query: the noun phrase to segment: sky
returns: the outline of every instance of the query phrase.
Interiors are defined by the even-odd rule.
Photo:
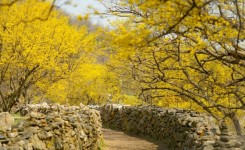
[[[96,0],[70,0],[70,4],[68,5],[62,5],[61,8],[65,10],[67,12],[75,16],[83,15],[81,16],[83,16],[87,14],[88,13],[92,13],[92,10],[87,7],[91,6],[100,12],[105,12],[106,9],[105,8],[101,3]],[[102,18],[101,16],[95,15],[90,15],[90,17],[93,23],[96,24],[102,24],[106,26],[107,26],[111,23],[109,22],[115,20],[115,17],[109,16],[105,16]],[[63,0],[59,0],[61,3],[65,1]]]

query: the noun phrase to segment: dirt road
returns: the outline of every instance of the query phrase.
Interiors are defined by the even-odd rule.
[[[110,129],[103,129],[103,133],[105,146],[104,150],[167,150],[166,146],[162,144],[162,145],[155,142],[140,138],[141,137],[131,136],[119,131],[115,131]]]

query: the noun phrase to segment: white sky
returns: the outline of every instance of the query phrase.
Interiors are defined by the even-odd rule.
[[[105,10],[104,6],[100,4],[97,0],[70,0],[71,4],[67,5],[64,5],[60,8],[62,8],[67,12],[76,16],[81,15],[83,16],[84,15],[88,13],[92,13],[91,9],[87,8],[90,6],[91,6],[100,12],[105,12]],[[99,23],[104,25],[107,26],[110,24],[110,20],[114,20],[116,18],[114,17],[108,16],[104,16],[102,19],[101,16],[95,15],[90,15],[90,17],[93,23],[95,24]],[[62,2],[65,0],[60,0],[58,1]],[[76,7],[73,6],[77,5],[76,6]]]

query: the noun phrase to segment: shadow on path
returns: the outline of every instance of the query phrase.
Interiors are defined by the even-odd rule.
[[[121,131],[118,131],[104,128],[102,129],[103,133],[103,134],[105,146],[104,150],[167,150],[167,146],[158,142],[155,141],[148,138],[145,138],[129,134],[127,134]]]

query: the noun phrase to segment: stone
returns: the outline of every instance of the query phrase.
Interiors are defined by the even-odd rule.
[[[204,146],[203,145],[202,150],[213,150],[215,148],[211,145],[206,145],[208,146]]]
[[[81,103],[80,102],[79,106],[81,110],[89,110],[89,108],[88,107]]]
[[[6,137],[5,136],[0,134],[0,141],[2,139],[6,139]]]
[[[42,131],[38,133],[38,137],[42,140],[50,139],[53,135],[52,132],[51,132]]]
[[[64,125],[67,126],[69,126],[70,125],[68,121],[64,121]]]
[[[46,117],[46,121],[51,122],[53,122],[55,117],[50,115],[49,115],[47,116]]]
[[[81,139],[82,137],[82,139],[86,137],[86,135],[84,131],[82,130],[80,130],[80,135],[79,135]]]
[[[64,120],[60,118],[56,118],[55,117],[54,122],[59,122],[61,124],[65,123],[64,122]]]
[[[6,144],[10,142],[10,139],[6,138],[7,139],[0,139],[0,143],[2,144]]]
[[[72,123],[76,122],[75,121],[74,117],[68,116],[68,121]]]
[[[210,149],[217,139],[219,141],[220,136],[216,134],[215,129],[219,129],[218,125],[211,122],[210,121],[211,116],[207,116],[206,114],[197,113],[197,112],[178,109],[174,109],[160,108],[149,106],[137,106],[135,107],[129,106],[106,105],[99,108],[101,114],[101,118],[104,125],[113,128],[140,135],[149,136],[155,138],[156,140],[160,140],[173,145],[173,149],[178,145],[183,148],[184,146],[190,149],[200,149],[205,142],[206,149]],[[87,136],[91,133],[86,133]],[[87,127],[85,126],[85,132]],[[89,132],[92,129],[88,129]]]
[[[33,107],[31,105],[27,105],[29,114],[26,119],[26,120],[15,126],[13,126],[13,129],[0,132],[0,147],[4,147],[16,150],[45,150],[49,149],[52,150],[59,149],[63,150],[70,149],[74,150],[79,149],[97,149],[97,144],[101,137],[101,123],[100,114],[96,111],[91,109],[87,109],[84,105],[85,110],[81,110],[78,106],[71,107],[59,105],[52,107],[47,108],[38,104]]]
[[[10,150],[22,150],[23,148],[18,147],[20,146],[15,145],[13,146],[8,146],[7,149]]]
[[[33,112],[31,112],[30,115],[30,117],[38,119],[43,118],[41,113]]]
[[[7,133],[7,134],[9,138],[13,138],[17,136],[18,136],[18,132],[11,132]]]
[[[228,143],[230,147],[239,147],[241,146],[237,143],[240,143],[234,140],[230,140]]]
[[[75,145],[73,144],[69,144],[69,148],[73,150],[74,149],[76,149]]]
[[[53,130],[54,134],[59,135],[61,135],[61,132],[58,130],[54,130],[54,132]]]
[[[41,119],[39,124],[37,125],[40,127],[46,127],[47,125],[47,124],[46,120],[42,119]]]
[[[33,148],[37,150],[41,150],[46,149],[46,145],[43,141],[39,139],[37,134],[34,134],[29,140],[32,144],[33,142]]]
[[[211,131],[212,132],[216,135],[221,135],[221,132],[219,128],[214,128],[210,129]]]
[[[75,123],[70,123],[70,124],[73,128],[77,128],[77,124]]]
[[[18,146],[23,147],[24,147],[24,146],[26,143],[26,141],[22,140],[21,140],[17,142]]]
[[[27,150],[33,150],[33,143],[28,142],[24,145],[24,149]]]
[[[63,149],[63,145],[61,139],[57,137],[55,137],[55,148],[58,150],[59,150]]]
[[[23,139],[28,139],[34,134],[29,132],[24,132],[20,133],[19,131],[19,134],[21,138],[21,139],[25,140]]]
[[[29,125],[32,126],[38,126],[40,123],[40,121],[35,119],[31,121],[29,121]]]
[[[11,126],[15,125],[14,124],[14,118],[7,112],[3,112],[1,113],[0,114],[0,132],[1,130],[4,131],[11,130]]]
[[[239,148],[239,146],[240,148],[243,144],[245,146],[244,144],[241,143],[243,142],[239,141],[235,141],[235,147]]]
[[[76,134],[77,133],[72,130],[70,133],[71,133],[71,136],[75,136]]]
[[[59,129],[61,124],[55,122],[51,124],[52,129]]]
[[[18,127],[17,130],[19,132],[23,132],[24,131],[24,127]]]
[[[43,128],[45,129],[43,130],[47,131],[51,131],[53,129],[49,126],[47,126]]]
[[[39,127],[33,127],[31,126],[27,128],[26,131],[27,132],[34,133],[38,133],[40,131]]]
[[[230,140],[230,136],[222,136],[221,135],[220,140],[224,142],[228,142]]]

